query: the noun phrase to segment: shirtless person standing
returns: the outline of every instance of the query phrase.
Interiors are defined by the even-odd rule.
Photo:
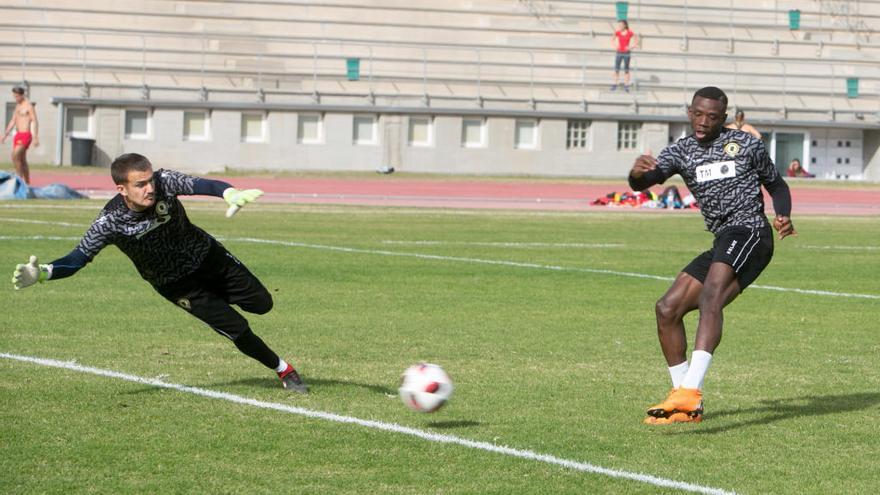
[[[740,130],[748,133],[758,139],[762,139],[762,134],[753,126],[745,122],[745,116],[743,110],[737,110],[735,114],[735,120],[725,126],[726,128]]]
[[[1,142],[5,144],[7,138],[14,127],[16,131],[13,142],[12,160],[15,166],[16,172],[26,183],[30,184],[29,170],[26,153],[32,141],[35,147],[39,146],[38,123],[34,105],[26,98],[24,87],[16,86],[12,90],[16,105],[13,116],[8,124]]]

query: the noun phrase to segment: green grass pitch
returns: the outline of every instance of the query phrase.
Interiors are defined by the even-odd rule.
[[[880,300],[749,289],[725,311],[724,338],[705,382],[706,417],[702,425],[643,426],[644,408],[664,398],[670,383],[655,335],[653,305],[670,282],[617,275],[245,242],[235,238],[253,238],[331,246],[672,276],[712,242],[697,214],[575,214],[254,205],[228,221],[221,202],[188,202],[191,219],[224,242],[272,291],[276,304],[271,314],[249,317],[255,332],[296,365],[313,389],[308,397],[285,394],[272,373],[238,353],[230,343],[153,292],[117,248],[108,248],[75,277],[15,292],[8,281],[14,266],[36,253],[45,262],[67,253],[77,241],[38,239],[34,236],[79,237],[101,207],[99,202],[0,204],[0,270],[5,278],[0,352],[56,359],[316,410],[382,421],[740,493],[871,493],[877,491],[880,403],[880,347],[876,333]],[[420,494],[525,493],[672,493],[669,489],[411,437],[240,405],[108,378],[0,358],[0,493],[367,493]],[[756,284],[857,294],[880,295],[880,218],[794,217],[800,236],[777,243],[774,260]],[[400,372],[420,360],[441,363],[458,387],[448,406],[431,416],[409,412],[395,395]],[[687,318],[690,342],[697,318]]]

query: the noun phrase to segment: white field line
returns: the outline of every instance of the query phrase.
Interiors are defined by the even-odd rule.
[[[501,260],[435,255],[428,254],[356,248],[302,243],[297,242],[248,238],[227,238],[226,241],[276,245],[341,252],[415,258],[442,261],[447,261],[537,269],[567,272],[587,273],[666,281],[673,281],[674,277],[652,275],[648,274],[610,270],[563,266]],[[880,295],[851,293],[807,289],[791,288],[755,284],[750,286],[752,288],[782,292],[790,292],[803,294],[851,298],[873,299],[880,300]]]
[[[587,249],[596,248],[619,248],[627,246],[621,243],[558,243],[536,242],[478,242],[456,241],[420,240],[382,240],[381,243],[387,245],[405,245],[428,246],[443,246],[447,245],[456,246],[506,247],[517,248],[583,248]]]
[[[0,221],[6,222],[17,223],[34,224],[51,225],[69,227],[80,227],[85,228],[89,225],[81,224],[71,223],[56,221],[48,221],[28,219],[14,218],[4,217],[0,217]]]
[[[834,245],[804,245],[802,246],[798,246],[798,248],[806,249],[821,250],[838,250],[861,251],[859,250],[868,251],[880,251],[880,246],[856,246]]]
[[[85,366],[72,362],[6,353],[0,353],[1,358],[122,380],[228,402],[302,416],[314,419],[346,424],[350,424],[383,431],[405,435],[436,443],[455,445],[532,461],[555,465],[578,471],[644,483],[659,487],[676,489],[689,492],[716,495],[727,495],[733,492],[691,483],[662,478],[650,475],[607,468],[584,462],[566,459],[529,450],[520,449],[407,427],[398,424],[364,419],[249,398],[229,393],[179,384],[171,383],[110,370]]]
[[[255,238],[227,238],[217,237],[222,241],[251,243],[256,244],[277,245],[291,247],[357,254],[365,254],[422,259],[438,261],[446,261],[555,271],[564,272],[586,273],[665,281],[673,281],[674,277],[611,270],[564,266],[502,260],[437,255],[418,253],[358,248]],[[792,288],[755,284],[749,288],[783,292],[834,297],[880,300],[880,295],[840,292],[809,289]],[[0,240],[80,240],[78,237],[38,236],[0,236]]]

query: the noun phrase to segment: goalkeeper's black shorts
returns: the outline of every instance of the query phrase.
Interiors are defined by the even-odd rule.
[[[272,309],[273,303],[271,295],[259,280],[247,269],[245,265],[231,254],[218,242],[214,241],[210,251],[201,265],[196,271],[174,282],[155,288],[161,295],[207,324],[218,333],[234,341],[249,329],[248,321],[230,305],[236,305],[241,309],[251,313],[264,314]]]

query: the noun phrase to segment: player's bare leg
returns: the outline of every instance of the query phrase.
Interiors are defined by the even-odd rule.
[[[699,281],[689,274],[682,272],[677,277],[673,284],[655,306],[658,336],[663,353],[668,365],[672,367],[686,362],[687,341],[683,318],[686,314],[698,308],[698,304],[702,285]]]
[[[26,159],[26,148],[23,146],[15,146],[12,153],[12,160],[15,167],[16,173],[19,176],[24,180],[26,184],[30,184],[29,169]]]
[[[695,350],[713,353],[720,342],[722,334],[723,316],[723,308],[735,299],[740,292],[739,284],[736,279],[736,275],[732,267],[726,263],[716,262],[711,265],[699,298],[700,318],[695,341]]]
[[[644,421],[649,424],[666,424],[676,422],[701,422],[703,412],[702,399],[702,383],[714,351],[721,339],[723,319],[723,308],[733,300],[741,292],[733,268],[725,263],[715,262],[711,266],[699,294],[697,305],[700,311],[700,321],[698,327],[695,347],[690,364],[680,386],[672,391],[665,401],[648,409],[648,416],[658,419]],[[683,334],[683,324],[681,328]]]

